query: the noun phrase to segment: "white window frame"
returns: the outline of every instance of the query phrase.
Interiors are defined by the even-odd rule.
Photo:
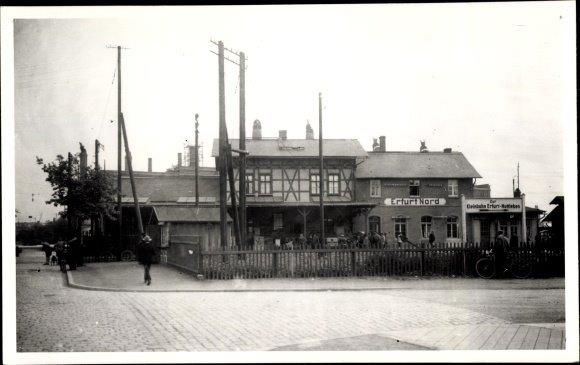
[[[316,196],[320,195],[320,174],[316,173],[311,173],[309,179],[310,183],[309,187],[310,193],[310,195],[316,195]]]
[[[254,195],[255,191],[254,174],[252,173],[246,173],[246,195]]]
[[[459,238],[458,231],[458,217],[454,216],[448,216],[446,220],[446,234],[447,238],[451,239],[454,238]]]
[[[405,237],[407,237],[407,224],[408,220],[406,217],[402,216],[396,216],[394,220],[394,228],[395,238],[400,234]],[[405,227],[404,228],[404,229],[401,228]]]
[[[327,194],[337,196],[335,195],[340,195],[340,174],[336,173],[330,173],[328,174],[327,183]]]
[[[451,197],[458,197],[459,195],[459,189],[458,180],[456,179],[449,179],[448,182],[448,196]]]
[[[429,238],[429,234],[431,233],[432,229],[432,224],[433,218],[430,216],[422,216],[421,219],[421,226],[422,238],[427,239]]]
[[[370,180],[370,197],[375,198],[380,198],[381,196],[381,181],[379,180]]]
[[[272,175],[269,173],[260,173],[259,176],[259,194],[262,195],[272,195]],[[262,178],[266,178],[267,176],[267,179],[262,180]]]

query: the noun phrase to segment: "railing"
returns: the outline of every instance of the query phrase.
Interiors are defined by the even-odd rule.
[[[207,251],[200,253],[199,267],[195,272],[203,274],[207,279],[318,277],[375,276],[475,276],[475,262],[485,255],[485,249],[476,244],[470,245],[450,244],[456,247],[412,248],[345,248],[236,250]],[[513,249],[513,255],[519,256],[531,262],[535,276],[562,276],[564,267],[563,250],[558,249],[537,248],[530,246]]]

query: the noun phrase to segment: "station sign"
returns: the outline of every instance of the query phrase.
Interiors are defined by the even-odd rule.
[[[387,198],[384,202],[385,205],[390,206],[441,206],[446,204],[445,198]]]
[[[503,212],[522,213],[522,199],[516,198],[476,198],[472,199],[465,199],[465,213],[486,213]]]

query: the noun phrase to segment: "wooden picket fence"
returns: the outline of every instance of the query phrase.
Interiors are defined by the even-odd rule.
[[[204,275],[206,279],[261,278],[288,278],[370,276],[476,276],[475,264],[479,258],[485,256],[487,248],[477,244],[459,244],[453,243],[443,247],[423,248],[318,248],[314,249],[306,248],[287,249],[237,250],[231,249],[201,252],[196,272]],[[564,254],[562,249],[539,248],[529,244],[514,249],[513,254],[531,262],[534,277],[547,276],[564,276]]]

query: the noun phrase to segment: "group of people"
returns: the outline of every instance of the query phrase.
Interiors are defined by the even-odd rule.
[[[404,236],[399,233],[395,238],[392,245],[389,244],[386,233],[373,231],[369,233],[361,232],[357,232],[346,235],[340,235],[336,246],[346,248],[346,247],[367,248],[386,248],[391,246],[399,248],[406,244],[416,247],[420,246],[411,242]],[[297,237],[290,237],[283,235],[274,238],[274,247],[280,249],[312,249],[328,247],[330,244],[323,244],[320,240],[318,233],[310,233],[307,238],[304,234],[300,233]],[[428,247],[434,247],[435,243],[435,234],[430,231],[428,242]]]
[[[42,249],[45,254],[45,261],[44,265],[49,265],[54,252],[61,271],[66,273],[68,264],[69,270],[75,270],[79,266],[83,266],[84,247],[78,238],[75,237],[70,240],[66,241],[59,239],[53,247],[48,243],[43,241],[42,245]]]

